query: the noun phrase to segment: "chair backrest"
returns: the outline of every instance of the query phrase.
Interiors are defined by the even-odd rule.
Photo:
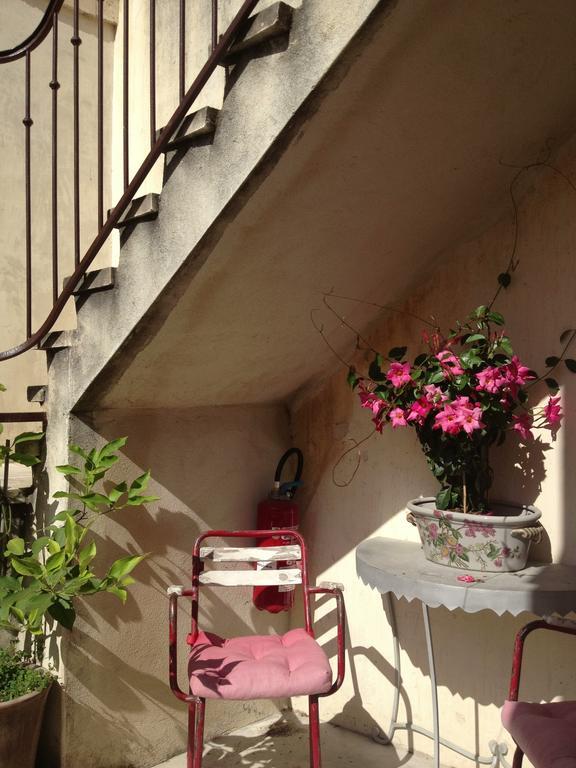
[[[198,613],[199,593],[201,586],[221,587],[260,586],[289,586],[302,588],[305,627],[307,632],[313,636],[313,629],[309,595],[309,586],[306,543],[303,538],[297,531],[287,530],[249,530],[237,531],[215,530],[205,532],[196,540],[193,551],[192,584],[192,624],[190,641],[194,642],[198,632]],[[274,546],[250,546],[242,547],[205,545],[206,540],[215,538],[224,539],[252,539],[261,540],[273,538],[279,543]],[[238,569],[218,568],[222,564],[239,563],[255,564],[257,567]],[[286,568],[267,567],[282,562],[291,564]],[[214,567],[206,568],[207,563],[211,563]]]

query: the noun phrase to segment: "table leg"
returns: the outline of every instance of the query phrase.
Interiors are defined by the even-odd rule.
[[[433,731],[434,749],[434,764],[435,768],[439,768],[440,764],[440,745],[439,722],[438,694],[437,690],[436,675],[434,653],[430,623],[429,610],[427,604],[422,603],[423,614],[429,670],[432,698]]]
[[[374,739],[383,744],[391,744],[398,725],[398,716],[402,681],[401,672],[400,647],[395,615],[393,599],[391,593],[386,593],[388,619],[392,633],[393,642],[394,664],[395,679],[394,680],[394,697],[389,728],[385,732],[379,727],[374,734]]]

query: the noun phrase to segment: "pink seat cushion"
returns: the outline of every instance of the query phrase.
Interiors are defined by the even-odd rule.
[[[200,697],[238,700],[285,697],[325,693],[332,685],[331,668],[325,653],[315,640],[303,629],[294,629],[283,635],[237,637],[227,640],[213,634],[200,632],[191,650],[189,664],[190,686],[193,694]]]
[[[502,713],[502,722],[517,744],[536,768],[576,768],[576,701],[559,702],[540,704],[506,701]]]

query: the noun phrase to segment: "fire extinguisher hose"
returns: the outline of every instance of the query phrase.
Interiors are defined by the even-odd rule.
[[[280,484],[282,475],[286,462],[293,456],[297,456],[297,464],[295,476],[293,481],[280,485],[285,488],[290,496],[293,496],[300,484],[303,470],[303,465],[304,461],[302,451],[298,448],[293,447],[289,449],[283,454],[278,463],[274,477],[274,482]]]

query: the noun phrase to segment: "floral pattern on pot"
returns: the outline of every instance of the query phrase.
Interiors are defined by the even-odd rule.
[[[408,502],[409,519],[418,529],[425,557],[432,562],[469,571],[494,572],[511,572],[521,570],[526,565],[532,541],[539,541],[543,530],[539,522],[542,513],[535,506],[504,502],[492,502],[490,511],[483,515],[444,511],[437,508],[434,497],[421,497]]]
[[[434,521],[417,519],[416,521],[427,558],[432,561],[468,570],[515,570],[510,560],[523,559],[523,549],[519,543],[509,546],[500,540],[493,525],[475,522],[456,523],[449,513],[443,514],[436,510]]]

